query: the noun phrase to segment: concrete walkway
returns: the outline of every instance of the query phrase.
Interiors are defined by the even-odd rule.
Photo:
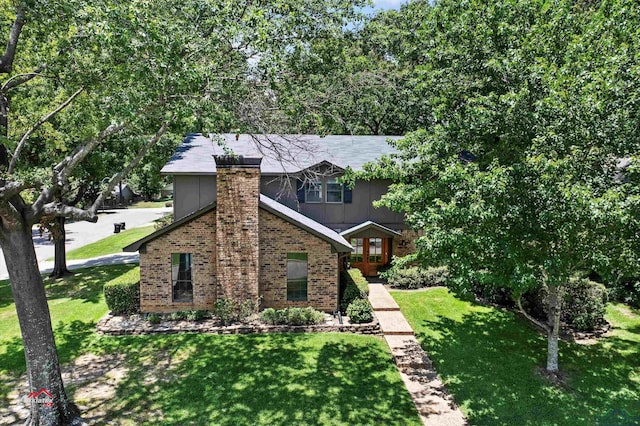
[[[399,307],[382,283],[369,283],[369,298],[383,333],[385,339],[389,346],[403,381],[409,392],[420,415],[423,424],[431,426],[443,425],[448,426],[466,425],[466,420],[440,380],[428,356],[421,347],[414,334],[413,330],[400,311]]]

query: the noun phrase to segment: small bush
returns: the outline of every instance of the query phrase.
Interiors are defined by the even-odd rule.
[[[369,291],[368,283],[361,273],[358,269],[353,268],[342,274],[341,278],[341,282],[343,289],[340,301],[340,308],[342,312],[346,312],[347,307],[356,299],[367,299]]]
[[[609,290],[610,299],[627,304],[633,307],[640,308],[640,278],[636,278],[634,279],[624,279],[610,285]]]
[[[186,319],[190,321],[201,321],[205,319],[209,318],[210,314],[208,311],[204,310],[191,310],[186,312]]]
[[[572,279],[567,285],[563,286],[563,298],[561,310],[561,321],[574,330],[581,331],[592,331],[606,322],[604,318],[608,297],[607,290],[603,285],[586,279]],[[547,289],[543,287],[525,294],[523,298],[523,306],[528,313],[543,322],[547,322]]]
[[[163,317],[159,314],[155,313],[150,313],[146,315],[146,320],[150,322],[152,324],[158,324],[161,322],[162,318]]]
[[[108,307],[113,314],[120,315],[132,314],[139,311],[139,280],[134,282],[124,279],[110,282],[104,285],[104,290],[105,300]],[[128,273],[122,276],[127,278]]]
[[[154,228],[155,230],[159,230],[169,225],[173,222],[173,214],[169,214],[169,215],[164,216],[154,221]],[[166,206],[169,207],[171,206]]]
[[[601,325],[605,322],[604,318],[608,297],[606,288],[602,285],[586,279],[580,279],[578,280],[572,280],[566,288],[565,294],[563,299],[562,318],[569,326],[578,331],[589,331],[593,330]]]
[[[347,308],[346,313],[351,323],[367,323],[373,321],[373,312],[371,304],[367,300],[361,299],[355,299]]]
[[[420,268],[416,266],[407,268],[393,268],[382,274],[382,277],[387,279],[389,284],[395,288],[404,289],[416,289],[426,287],[439,286],[444,285],[447,278],[447,267]]]
[[[260,313],[260,317],[262,321],[268,324],[275,325],[283,324],[296,326],[318,324],[324,322],[324,314],[310,307],[305,308],[285,308],[280,310],[276,310],[272,308],[267,308]]]
[[[229,325],[233,323],[237,318],[236,313],[236,302],[232,299],[220,298],[215,301],[213,312],[214,316],[224,325]]]
[[[172,312],[166,316],[166,319],[170,321],[178,321],[185,320],[187,317],[187,312],[185,311],[175,311],[177,312]]]
[[[238,305],[238,309],[237,316],[239,321],[244,322],[251,318],[255,314],[258,312],[259,307],[261,300],[256,303],[254,300],[248,299]]]

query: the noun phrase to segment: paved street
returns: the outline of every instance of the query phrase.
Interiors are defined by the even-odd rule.
[[[149,224],[154,220],[172,212],[172,208],[150,208],[146,209],[122,209],[108,210],[99,214],[99,219],[97,223],[92,223],[83,221],[70,223],[66,224],[66,247],[68,251],[102,239],[113,234],[114,227],[113,223],[125,222],[128,229]],[[44,260],[54,257],[54,246],[52,241],[48,241],[46,233],[44,237],[40,237],[36,226],[33,230],[35,248],[37,257],[41,270],[52,267],[49,262],[45,263]],[[0,279],[6,279],[8,276],[4,256],[0,256]]]

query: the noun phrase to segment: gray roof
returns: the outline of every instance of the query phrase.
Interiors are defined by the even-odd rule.
[[[350,252],[354,249],[340,234],[266,196],[260,193],[259,207],[269,212],[330,243],[333,249],[337,252]],[[123,248],[123,251],[134,252],[139,250],[141,246],[209,212],[216,208],[215,202],[207,206],[190,214],[175,222]]]
[[[389,228],[379,224],[372,221],[367,221],[360,224],[350,228],[341,232],[340,235],[346,238],[350,237],[351,235],[355,235],[366,230],[374,229],[384,234],[391,236],[400,236],[400,233]]]
[[[162,174],[196,174],[200,175],[215,174],[216,166],[212,156],[231,153],[248,157],[263,157],[261,172],[267,174],[296,173],[325,161],[342,168],[349,166],[356,171],[361,170],[363,164],[374,161],[384,155],[399,152],[387,143],[387,139],[398,140],[402,136],[363,136],[333,135],[322,137],[315,135],[253,135],[243,134],[236,140],[236,134],[211,135],[209,138],[197,133],[187,136],[171,158],[161,170]]]

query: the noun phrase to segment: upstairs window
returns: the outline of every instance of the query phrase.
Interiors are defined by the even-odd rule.
[[[172,296],[174,302],[193,302],[192,263],[192,253],[172,253],[171,257],[172,279]]]
[[[327,187],[326,191],[327,193],[326,197],[327,203],[343,203],[343,184],[339,183],[337,179],[331,179],[327,181]]]
[[[305,201],[308,203],[322,203],[322,182],[319,180],[314,180],[308,182],[305,186]]]
[[[308,260],[307,253],[287,253],[287,301],[307,301],[308,266]]]

